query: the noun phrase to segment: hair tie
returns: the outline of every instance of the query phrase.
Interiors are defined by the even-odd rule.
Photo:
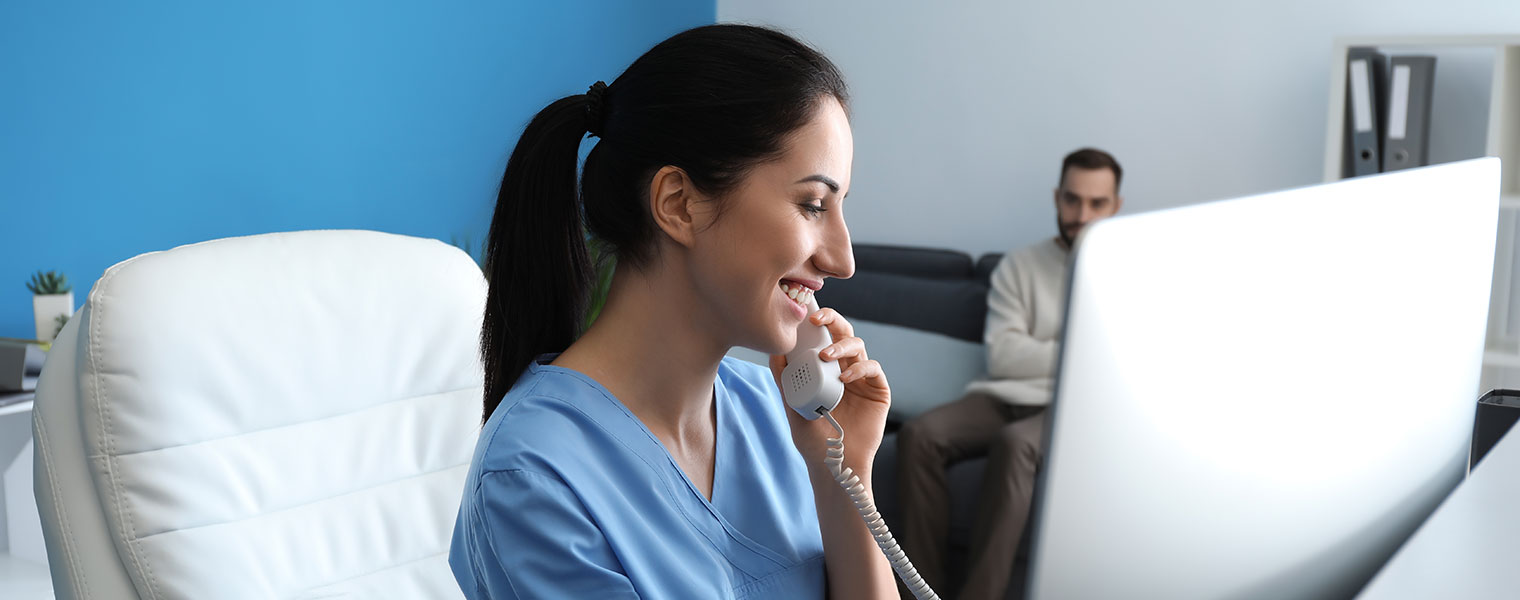
[[[601,137],[605,117],[604,110],[605,99],[608,85],[602,81],[596,81],[588,90],[585,95],[587,99],[586,112],[586,129],[591,136]]]

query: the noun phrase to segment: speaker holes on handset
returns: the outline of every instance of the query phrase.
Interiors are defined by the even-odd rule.
[[[807,385],[811,383],[812,377],[810,366],[806,364],[800,364],[797,369],[793,370],[789,382],[791,387],[794,392],[799,392],[806,388]]]

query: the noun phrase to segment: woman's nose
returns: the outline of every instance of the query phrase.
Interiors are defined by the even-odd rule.
[[[827,275],[835,278],[846,279],[853,275],[855,268],[852,245],[847,227],[841,218],[837,223],[826,232],[821,245],[814,257],[814,266]]]

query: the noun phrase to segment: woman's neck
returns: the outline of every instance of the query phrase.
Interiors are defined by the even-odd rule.
[[[643,271],[619,266],[607,300],[592,327],[555,360],[554,364],[581,372],[602,384],[667,444],[684,451],[690,443],[710,443],[713,426],[713,386],[719,364],[727,348],[721,344],[705,308],[689,294],[671,291],[693,289],[677,270],[654,267]]]

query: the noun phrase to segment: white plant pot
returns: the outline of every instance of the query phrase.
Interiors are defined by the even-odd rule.
[[[73,292],[61,294],[34,295],[34,311],[37,339],[46,342],[51,342],[58,329],[56,320],[58,315],[63,315],[71,317],[74,309]]]

